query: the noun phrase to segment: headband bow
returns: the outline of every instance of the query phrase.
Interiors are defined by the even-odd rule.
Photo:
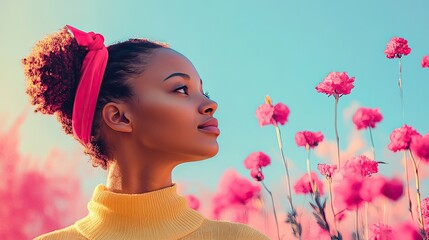
[[[106,67],[108,58],[108,51],[104,44],[104,37],[100,34],[92,32],[87,33],[67,25],[67,28],[71,31],[79,46],[84,47],[88,50],[88,52],[83,61],[81,71],[81,77],[77,89],[74,101],[72,116],[72,124],[73,132],[78,139],[85,145],[90,144],[91,131],[98,97],[102,81]]]

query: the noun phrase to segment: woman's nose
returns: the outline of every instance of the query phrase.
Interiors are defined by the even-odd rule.
[[[208,114],[213,115],[214,113],[217,109],[218,105],[215,101],[210,99],[206,99],[200,106],[199,111],[201,114]]]

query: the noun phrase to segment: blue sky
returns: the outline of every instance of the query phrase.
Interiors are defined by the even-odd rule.
[[[223,172],[229,168],[234,168],[244,175],[249,176],[242,163],[245,157],[253,151],[264,151],[272,157],[273,164],[265,170],[268,184],[277,184],[284,173],[277,148],[274,127],[260,128],[255,117],[255,109],[264,102],[265,95],[269,94],[275,102],[281,101],[290,107],[291,112],[288,123],[282,127],[286,156],[294,161],[294,174],[299,175],[305,171],[305,151],[297,148],[293,139],[295,132],[303,130],[322,131],[328,140],[334,140],[333,116],[334,110],[334,99],[315,92],[315,86],[331,71],[345,71],[356,78],[355,87],[350,95],[341,97],[339,129],[342,146],[347,145],[348,137],[353,127],[350,121],[343,121],[342,112],[352,106],[379,107],[385,119],[376,129],[375,138],[379,156],[391,157],[381,153],[385,151],[390,131],[402,125],[398,85],[398,61],[385,58],[383,51],[391,36],[399,36],[407,39],[412,50],[403,60],[403,72],[406,122],[423,134],[429,132],[427,98],[429,87],[429,69],[421,69],[420,62],[422,57],[429,54],[429,30],[427,20],[428,1],[398,1],[394,0],[362,1],[139,1],[46,1],[1,1],[0,13],[0,64],[1,98],[0,109],[3,125],[9,125],[25,108],[30,113],[21,131],[21,152],[35,156],[45,156],[54,146],[71,153],[79,152],[80,147],[71,137],[64,134],[53,116],[45,116],[31,112],[25,90],[25,82],[20,59],[28,54],[36,41],[68,24],[84,30],[102,33],[108,44],[134,37],[143,37],[167,43],[192,61],[204,82],[204,88],[219,105],[216,115],[221,130],[219,155],[209,160],[180,166],[174,171],[174,180],[191,184],[198,184],[214,189]],[[92,187],[98,181],[105,181],[101,173],[96,181],[89,183]],[[314,163],[328,161],[313,155]],[[86,157],[82,154],[76,161],[86,161]],[[392,159],[380,159],[388,162]]]

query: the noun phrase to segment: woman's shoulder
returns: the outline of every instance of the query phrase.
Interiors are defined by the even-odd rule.
[[[236,239],[259,240],[269,240],[269,238],[260,232],[253,228],[245,224],[227,221],[219,220],[213,220],[205,219],[203,223],[199,229],[194,233],[200,236],[201,238],[195,238],[198,239]],[[207,238],[207,236],[211,236],[211,238]]]
[[[35,238],[33,239],[36,240],[88,240],[83,235],[79,233],[74,225],[71,225],[71,226],[61,229],[46,233]]]

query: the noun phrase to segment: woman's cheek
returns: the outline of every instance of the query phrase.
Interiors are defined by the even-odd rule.
[[[196,122],[195,117],[197,110],[183,104],[179,104],[169,101],[171,102],[166,102],[142,106],[141,114],[138,115],[139,127],[141,130],[139,134],[142,138],[147,140],[143,142],[150,143],[147,141],[155,141],[150,145],[155,144],[181,145],[183,141],[190,141],[192,136],[197,130],[198,123]]]

